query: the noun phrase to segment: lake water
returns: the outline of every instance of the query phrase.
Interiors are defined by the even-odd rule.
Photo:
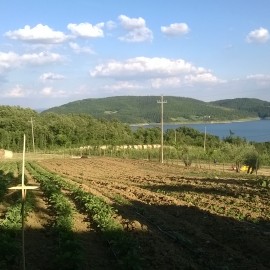
[[[258,120],[256,121],[239,122],[225,123],[217,123],[195,124],[168,124],[164,123],[164,132],[168,129],[175,129],[179,127],[186,126],[191,127],[201,132],[204,132],[206,127],[206,133],[218,136],[222,139],[230,135],[230,131],[234,133],[234,136],[238,136],[244,138],[245,138],[249,141],[262,142],[270,142],[270,120]],[[160,124],[155,124],[151,125],[143,126],[148,127],[160,126]]]

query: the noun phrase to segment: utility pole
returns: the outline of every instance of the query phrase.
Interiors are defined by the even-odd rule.
[[[206,151],[206,127],[205,125],[204,136],[204,151]]]
[[[206,119],[205,123],[204,136],[204,151],[206,151],[206,134],[207,136],[206,127],[207,118],[209,121],[211,116],[204,116],[205,120]]]
[[[163,104],[167,103],[168,102],[163,100],[163,95],[161,95],[161,100],[159,100],[156,102],[161,104],[161,163],[163,163],[163,132],[164,134],[163,127]]]
[[[35,154],[35,147],[34,134],[33,122],[34,122],[31,116],[31,120],[30,123],[31,121],[32,135],[32,139],[33,151]]]

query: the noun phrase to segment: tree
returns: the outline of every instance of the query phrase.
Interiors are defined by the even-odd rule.
[[[259,155],[256,149],[245,154],[244,159],[244,164],[249,167],[248,168],[247,173],[248,173],[252,174],[255,170],[256,171],[256,173],[259,168],[260,163],[259,160]]]

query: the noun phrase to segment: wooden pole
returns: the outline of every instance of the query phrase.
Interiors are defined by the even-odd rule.
[[[168,102],[163,100],[163,94],[161,97],[161,100],[156,102],[161,104],[161,163],[163,163],[163,134],[164,136],[163,132],[164,134],[163,125],[164,127],[163,122],[163,104]]]
[[[25,186],[24,182],[25,166],[25,147],[26,137],[24,133],[23,144],[23,153],[22,168],[22,206],[21,210],[22,220],[22,257],[23,263],[22,261],[23,266],[23,270],[25,270],[25,243],[24,226],[24,210],[26,195],[26,189],[23,188]],[[32,118],[31,119],[32,121]]]
[[[22,201],[21,212],[22,220],[21,218],[22,226],[22,269],[25,270],[25,243],[24,228],[25,224],[24,219],[24,214],[26,194],[27,189],[36,189],[39,187],[35,186],[26,186],[24,182],[25,168],[25,146],[26,138],[24,133],[23,144],[23,152],[22,169],[22,173],[21,186],[10,187],[9,189],[14,189],[21,190],[22,192]]]

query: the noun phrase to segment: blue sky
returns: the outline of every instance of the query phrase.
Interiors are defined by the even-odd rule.
[[[16,0],[8,1],[0,0],[0,105],[15,105],[36,109],[57,106],[80,99],[128,95],[157,95],[189,97],[205,101],[243,97],[255,98],[270,101],[270,0],[157,0],[97,0],[58,1]]]

